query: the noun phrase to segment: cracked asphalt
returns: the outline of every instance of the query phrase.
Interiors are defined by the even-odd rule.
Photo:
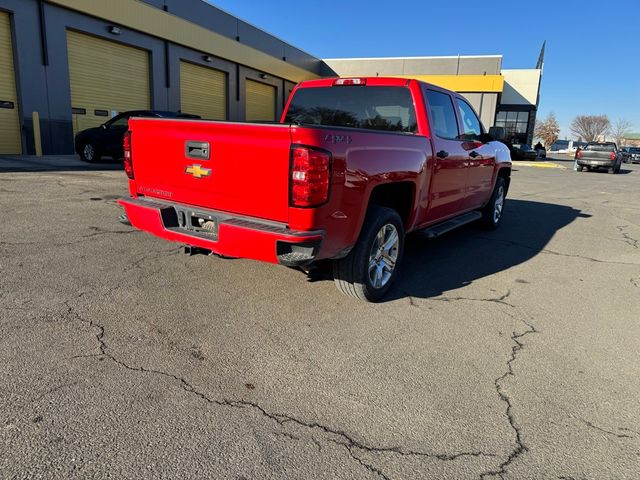
[[[0,167],[0,479],[55,478],[94,479],[307,479],[638,479],[640,471],[640,166],[625,165],[622,175],[515,166],[503,223],[496,233],[470,226],[433,241],[417,236],[409,237],[400,281],[386,302],[372,306],[340,295],[322,269],[310,277],[296,270],[249,261],[183,255],[180,247],[117,223],[117,197],[127,194],[125,177],[116,164],[85,165],[72,158],[3,158]]]

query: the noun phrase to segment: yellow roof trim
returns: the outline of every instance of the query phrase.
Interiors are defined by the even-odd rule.
[[[504,79],[502,75],[395,75],[394,77],[414,79],[442,87],[457,92],[463,92],[502,93],[504,86]]]
[[[227,37],[169,13],[136,0],[46,0],[49,2],[121,25],[160,38],[206,53],[216,56],[295,82],[316,78],[320,76]]]

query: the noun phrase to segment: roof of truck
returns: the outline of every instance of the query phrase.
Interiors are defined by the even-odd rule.
[[[405,86],[409,84],[410,79],[389,77],[334,77],[330,78],[326,78],[304,81],[300,83],[299,87],[329,87],[334,85],[337,80],[345,80],[354,79],[365,80],[367,86]]]

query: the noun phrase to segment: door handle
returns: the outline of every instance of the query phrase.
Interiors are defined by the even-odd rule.
[[[468,155],[472,158],[475,158],[481,155],[478,152],[474,151],[473,151]]]
[[[443,150],[442,150],[438,152],[437,152],[436,156],[441,159],[448,157],[449,153]]]

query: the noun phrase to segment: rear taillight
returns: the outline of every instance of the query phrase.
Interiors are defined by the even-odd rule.
[[[134,179],[133,162],[132,158],[131,145],[131,131],[127,131],[124,136],[123,143],[124,159],[123,157],[124,168],[127,175],[129,179]]]
[[[328,200],[330,177],[330,171],[331,155],[327,152],[313,149],[306,147],[295,147],[292,149],[291,170],[291,191],[290,204],[294,207],[313,207],[318,206],[324,203]]]
[[[576,158],[579,159],[583,158],[582,157],[582,154],[581,150],[577,150],[576,154]]]
[[[616,159],[616,154],[615,152],[611,152],[610,157],[610,158],[612,161]]]

